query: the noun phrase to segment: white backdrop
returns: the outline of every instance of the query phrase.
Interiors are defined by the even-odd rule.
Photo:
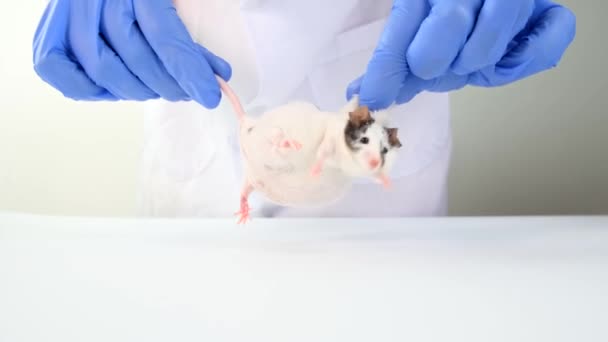
[[[608,124],[607,73],[603,65],[608,59],[603,14],[608,10],[608,5],[598,0],[577,1],[563,1],[576,12],[578,23],[577,39],[558,68],[548,73],[511,86],[498,89],[468,89],[455,93],[452,98],[455,147],[450,192],[452,214],[547,214],[608,213]],[[141,103],[80,103],[67,100],[37,78],[32,69],[31,45],[33,33],[45,2],[41,1],[12,2],[10,8],[0,12],[0,41],[2,45],[0,62],[0,210],[16,210],[50,214],[87,215],[133,215],[135,207],[135,193],[138,156],[142,136]]]

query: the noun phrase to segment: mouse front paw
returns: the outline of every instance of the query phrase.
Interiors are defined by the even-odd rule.
[[[316,178],[316,177],[320,176],[323,167],[321,162],[318,162],[314,164],[310,171],[310,174],[311,176]]]
[[[391,182],[388,176],[387,176],[383,174],[376,178],[376,181],[383,186],[387,190],[391,188]]]

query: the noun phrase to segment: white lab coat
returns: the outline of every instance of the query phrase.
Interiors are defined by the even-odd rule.
[[[294,99],[310,101],[324,110],[336,110],[344,105],[347,84],[363,72],[377,42],[392,4],[392,0],[306,0],[174,0],[179,14],[196,41],[230,62],[233,68],[233,78],[230,82],[250,115],[257,115],[264,110]],[[140,213],[147,216],[170,216],[227,217],[237,211],[242,183],[241,163],[237,146],[235,113],[225,101],[215,110],[208,110],[193,102],[174,103],[156,101],[148,104],[145,120],[145,139],[140,187]],[[451,145],[448,98],[446,94],[423,93],[407,104],[391,108],[391,123],[398,128],[403,145],[391,176],[394,188],[388,192],[374,182],[358,181],[348,196],[334,206],[314,210],[299,210],[276,206],[254,193],[250,200],[254,216],[435,216],[446,214],[446,183],[449,166]]]

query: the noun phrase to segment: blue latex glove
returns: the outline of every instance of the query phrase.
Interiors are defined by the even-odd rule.
[[[219,104],[221,93],[215,74],[227,80],[231,77],[231,68],[228,63],[194,42],[177,14],[171,0],[50,0],[36,31],[33,45],[34,55],[34,69],[40,77],[67,97],[78,100],[144,100],[162,98],[171,101],[194,100],[208,108],[214,108]]]
[[[556,66],[575,35],[575,17],[571,11],[548,0],[396,0],[386,26],[364,75],[352,82],[347,89],[347,99],[351,98],[353,94],[359,94],[361,103],[367,105],[374,110],[386,108],[394,103],[401,104],[409,101],[422,91],[443,92],[459,89],[467,85],[490,87],[502,86]]]

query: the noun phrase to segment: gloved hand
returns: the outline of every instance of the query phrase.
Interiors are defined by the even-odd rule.
[[[393,8],[379,42],[364,74],[350,84],[347,90],[347,100],[354,94],[359,94],[361,103],[367,105],[374,110],[383,109],[395,103],[401,104],[409,101],[421,91],[442,92],[458,89],[467,85],[494,87],[507,84],[556,66],[575,35],[575,17],[571,11],[548,0],[395,0]]]
[[[77,100],[144,100],[162,98],[171,101],[194,100],[208,108],[214,108],[219,104],[221,93],[215,74],[227,80],[231,77],[231,67],[227,62],[194,42],[176,12],[171,0],[51,0],[37,28],[33,45],[34,69],[41,78],[68,97]]]

